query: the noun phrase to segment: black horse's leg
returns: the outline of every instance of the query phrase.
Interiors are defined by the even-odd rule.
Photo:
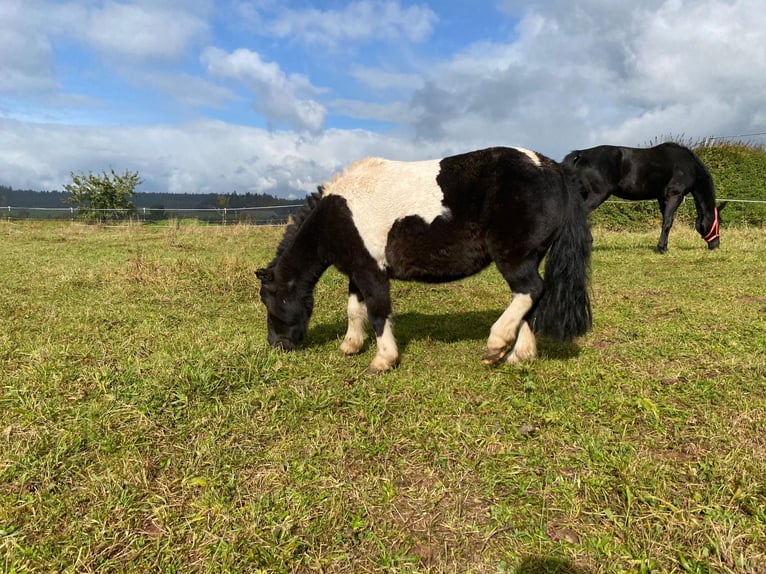
[[[520,266],[513,267],[503,262],[497,262],[497,266],[511,288],[513,294],[511,303],[491,328],[487,344],[487,350],[483,361],[488,364],[494,364],[500,362],[505,356],[505,360],[510,363],[516,363],[536,357],[536,341],[534,333],[525,318],[527,317],[542,293],[543,287],[543,282],[539,274],[536,260],[527,260]],[[506,350],[515,340],[515,344],[510,353],[506,356]]]
[[[390,282],[385,272],[378,270],[369,272],[355,274],[354,281],[363,298],[367,311],[367,315],[376,335],[376,355],[367,369],[367,373],[378,373],[386,371],[396,366],[398,359],[398,348],[393,333],[392,307],[390,296]]]
[[[683,198],[683,193],[672,194],[672,192],[669,197],[661,196],[658,199],[660,210],[662,214],[662,228],[657,247],[658,253],[666,253],[668,245],[668,236],[674,220],[675,213]]]
[[[347,306],[348,326],[344,339],[340,346],[341,352],[347,355],[351,355],[359,353],[362,348],[364,340],[364,333],[365,323],[367,319],[367,310],[363,296],[353,280],[349,280],[349,297]]]

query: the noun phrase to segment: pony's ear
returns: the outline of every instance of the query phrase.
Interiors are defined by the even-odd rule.
[[[582,156],[580,150],[574,150],[567,154],[564,158],[562,163],[566,165],[576,166],[580,160]]]
[[[274,281],[274,273],[273,269],[267,268],[263,268],[256,270],[255,274],[258,279],[263,283],[269,283]]]

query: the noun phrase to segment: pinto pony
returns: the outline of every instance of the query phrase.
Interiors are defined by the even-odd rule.
[[[720,212],[726,203],[716,206],[713,182],[708,170],[701,160],[688,148],[671,142],[666,142],[650,148],[635,148],[604,145],[582,150],[571,151],[562,162],[578,176],[586,206],[591,211],[603,203],[610,195],[629,200],[657,199],[663,220],[657,249],[661,254],[667,251],[668,237],[676,211],[685,196],[691,192],[697,211],[696,228],[711,250],[720,247]]]
[[[585,206],[576,189],[571,192],[560,164],[535,152],[513,148],[492,148],[432,161],[404,162],[372,158],[360,160],[308,198],[306,205],[286,231],[271,264],[255,273],[261,281],[260,296],[267,309],[268,342],[273,346],[292,351],[304,338],[314,304],[313,291],[321,275],[331,265],[349,277],[348,328],[339,349],[348,356],[362,351],[365,323],[369,319],[376,337],[376,354],[367,372],[381,372],[393,368],[399,360],[393,329],[390,283],[392,279],[440,283],[460,279],[476,273],[494,262],[512,290],[511,303],[491,328],[484,363],[495,364],[504,359],[512,363],[536,357],[536,332],[565,342],[585,333],[592,325],[588,288],[589,266],[592,240]],[[544,281],[537,268],[547,252]]]

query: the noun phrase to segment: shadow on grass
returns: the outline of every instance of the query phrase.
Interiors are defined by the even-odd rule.
[[[569,561],[562,558],[552,557],[528,557],[522,561],[515,571],[516,574],[592,574],[592,571],[583,567],[575,566]]]
[[[416,312],[403,313],[394,317],[395,326],[394,330],[400,352],[405,350],[410,341],[428,339],[444,343],[463,341],[486,341],[492,325],[502,313],[502,310],[483,310],[438,314],[427,314]],[[321,323],[310,326],[305,343],[307,347],[322,345],[328,341],[337,340],[343,337],[347,326],[345,322]],[[538,354],[542,359],[564,360],[579,356],[580,348],[574,343],[561,343],[542,337],[538,337]],[[371,343],[372,338],[368,329],[368,335],[365,345],[366,349]]]
[[[651,241],[638,244],[612,243],[607,243],[594,241],[593,252],[640,252],[652,253],[660,257],[664,255],[657,250],[656,241]],[[691,252],[704,251],[708,250],[706,244],[701,240],[699,244],[685,243],[674,243],[669,238],[668,248],[668,252],[672,251]]]

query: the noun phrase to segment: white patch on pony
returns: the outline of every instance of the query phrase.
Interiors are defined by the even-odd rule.
[[[385,251],[389,232],[396,221],[408,216],[419,216],[429,225],[437,216],[450,216],[450,211],[442,204],[443,193],[436,180],[440,170],[440,160],[413,162],[392,161],[379,158],[366,158],[353,164],[341,175],[325,186],[324,196],[337,195],[345,199],[352,215],[353,221],[368,251],[382,270],[387,266]]]
[[[537,356],[536,338],[527,321],[522,321],[516,342],[511,353],[506,357],[506,362],[510,364],[518,363],[536,358]]]
[[[492,363],[499,361],[508,345],[516,339],[521,324],[525,315],[531,308],[533,304],[533,300],[529,294],[521,293],[514,293],[510,304],[500,317],[493,325],[490,331],[490,335],[487,342],[487,353],[485,356],[485,362]]]
[[[376,373],[389,370],[395,366],[398,360],[398,350],[396,341],[393,334],[393,322],[390,315],[386,320],[382,336],[376,338],[377,353],[367,370],[370,373]]]
[[[529,157],[532,162],[538,167],[542,166],[541,160],[538,154],[534,151],[523,148],[515,147],[517,148],[513,148]]]
[[[367,311],[365,302],[360,302],[356,294],[351,293],[349,297],[347,309],[348,321],[348,326],[346,334],[343,341],[340,346],[341,352],[347,355],[351,355],[359,353],[362,349],[364,338],[364,328],[367,317]]]

